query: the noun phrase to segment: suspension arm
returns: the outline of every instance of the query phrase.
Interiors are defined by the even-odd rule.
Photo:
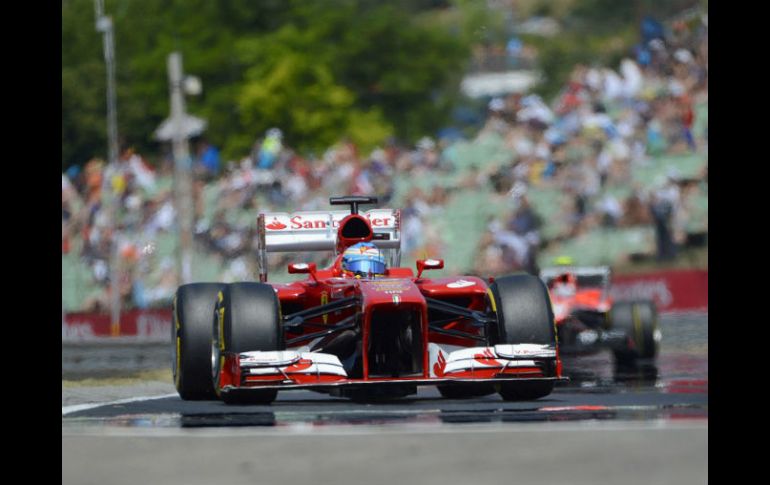
[[[349,297],[334,302],[304,310],[284,316],[283,319],[284,327],[291,329],[302,326],[306,320],[336,311],[352,307],[358,304],[358,297]]]
[[[328,335],[352,328],[356,327],[356,319],[359,315],[355,314],[343,319],[334,326],[322,331],[312,333],[299,336],[286,341],[286,346],[290,346],[298,342],[311,339],[310,340]]]

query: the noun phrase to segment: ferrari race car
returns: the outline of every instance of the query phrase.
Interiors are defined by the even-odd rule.
[[[443,268],[443,259],[417,260],[416,276],[411,268],[400,267],[400,211],[376,208],[360,215],[358,205],[377,203],[374,197],[331,197],[331,205],[350,205],[349,211],[266,213],[258,215],[258,244],[259,282],[187,284],[179,287],[174,298],[173,373],[178,394],[185,400],[221,399],[228,404],[271,403],[279,390],[306,389],[359,400],[401,397],[416,393],[418,386],[435,385],[444,397],[460,398],[498,393],[506,400],[533,400],[550,394],[556,382],[562,379],[552,308],[545,285],[534,275],[516,274],[488,281],[472,276],[426,278],[423,272]],[[308,278],[288,283],[268,283],[267,252],[335,251],[334,263],[321,270],[314,263],[298,262],[287,265],[290,274],[306,274]]]
[[[610,295],[610,269],[606,267],[575,267],[563,266],[542,269],[540,273],[541,280],[545,283],[549,290],[554,311],[560,349],[565,354],[585,354],[608,348],[612,350],[618,365],[634,365],[638,359],[652,359],[657,356],[661,334],[658,327],[656,305],[651,301],[613,301]]]

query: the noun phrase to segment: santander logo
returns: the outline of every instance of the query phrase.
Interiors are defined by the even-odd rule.
[[[281,230],[286,228],[287,226],[279,221],[275,216],[270,224],[266,224],[265,228],[272,230]]]
[[[434,364],[433,368],[435,375],[442,378],[444,374],[444,370],[446,366],[446,360],[441,350],[439,350],[437,361],[438,362]]]
[[[489,366],[499,366],[500,364],[495,358],[496,356],[487,347],[482,353],[474,355],[474,359],[478,362],[484,365]]]
[[[311,367],[314,361],[307,359],[302,359],[297,362],[289,366],[284,368],[284,372],[290,373],[291,372],[300,372],[307,369]]]
[[[275,231],[287,229],[294,230],[310,230],[327,229],[329,226],[329,220],[327,216],[321,215],[315,215],[309,216],[306,214],[299,213],[291,215],[287,214],[283,216],[289,218],[289,225],[281,223],[275,215],[270,223],[265,225],[266,229]],[[395,218],[386,216],[381,211],[382,217],[367,213],[363,214],[369,221],[373,228],[390,228],[395,227]],[[339,223],[343,216],[335,216],[331,223],[331,227],[335,229],[339,227]]]

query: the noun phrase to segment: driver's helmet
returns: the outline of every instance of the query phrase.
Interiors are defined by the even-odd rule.
[[[349,247],[344,251],[341,265],[343,270],[348,274],[356,276],[365,277],[379,275],[384,275],[386,271],[386,266],[385,259],[381,251],[373,243],[365,242],[360,242]]]

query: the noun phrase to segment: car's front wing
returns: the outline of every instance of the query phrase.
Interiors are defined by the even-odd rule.
[[[533,344],[503,345],[484,347],[465,348],[448,352],[431,343],[430,354],[430,369],[426,374],[392,377],[349,378],[337,356],[316,352],[276,351],[272,352],[260,351],[225,355],[225,362],[220,375],[220,394],[239,394],[243,391],[275,389],[285,390],[304,389],[320,391],[343,388],[356,388],[383,387],[403,385],[417,386],[474,383],[496,383],[516,381],[551,381],[568,380],[561,376],[556,349],[550,346]]]

